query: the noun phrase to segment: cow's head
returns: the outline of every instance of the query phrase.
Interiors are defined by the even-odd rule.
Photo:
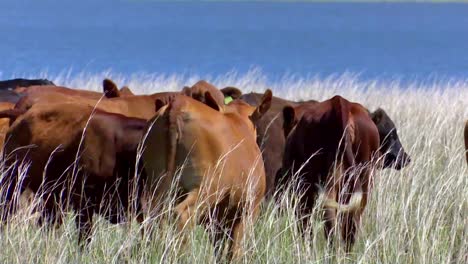
[[[397,130],[393,122],[383,109],[380,108],[370,114],[373,121],[378,129],[381,145],[381,151],[384,155],[384,168],[394,168],[399,170],[408,165],[411,160],[409,155],[405,151],[402,145],[398,136]]]
[[[233,113],[233,112],[237,113],[251,125],[252,129],[255,130],[256,124],[266,112],[270,109],[273,95],[271,90],[267,89],[264,94],[260,103],[256,107],[252,106],[244,101],[240,99],[236,99],[231,102],[225,106],[226,113]]]
[[[223,94],[225,98],[231,97],[233,100],[238,99],[242,96],[242,91],[239,89],[235,87],[226,87],[220,90]]]
[[[187,86],[183,88],[182,93],[183,94],[192,98],[205,104],[207,104],[212,103],[207,101],[208,100],[206,97],[206,93],[210,93],[211,99],[214,99],[217,105],[222,106],[224,105],[224,96],[222,92],[213,85],[203,80],[196,82],[192,87],[187,87]]]

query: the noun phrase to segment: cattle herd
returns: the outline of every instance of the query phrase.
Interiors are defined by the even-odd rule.
[[[385,168],[402,169],[410,163],[410,157],[404,150],[393,122],[382,108],[372,112],[360,105],[337,95],[325,101],[290,101],[273,96],[271,91],[244,94],[236,87],[219,89],[203,80],[180,91],[155,93],[148,95],[134,95],[128,87],[119,88],[109,79],[103,80],[103,93],[57,86],[48,80],[15,79],[0,82],[0,139],[3,150],[3,165],[1,179],[1,220],[4,225],[17,210],[19,197],[25,190],[30,190],[40,202],[40,224],[61,224],[64,210],[75,210],[80,246],[89,242],[94,213],[99,214],[112,223],[121,223],[133,218],[139,222],[159,215],[170,193],[174,194],[174,219],[178,231],[185,231],[197,224],[217,227],[210,229],[216,250],[220,250],[223,240],[229,242],[227,258],[235,258],[242,254],[241,242],[247,224],[256,219],[264,200],[273,200],[280,195],[293,190],[299,202],[297,212],[299,229],[306,232],[310,214],[319,200],[322,204],[325,233],[330,242],[338,229],[347,251],[351,250],[372,185],[373,170]],[[468,121],[465,127],[465,143],[468,150]]]

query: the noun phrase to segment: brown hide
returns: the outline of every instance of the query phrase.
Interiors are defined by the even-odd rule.
[[[80,229],[80,239],[88,237],[94,211],[99,212],[113,223],[122,221],[124,213],[128,209],[129,184],[133,183],[136,152],[137,146],[146,126],[146,120],[131,118],[96,110],[89,106],[72,103],[50,104],[52,105],[40,104],[35,105],[23,115],[19,116],[10,128],[7,134],[8,141],[5,146],[6,167],[14,167],[2,180],[1,186],[7,190],[3,200],[6,207],[13,197],[13,190],[22,190],[29,188],[44,199],[43,220],[57,221],[57,211],[66,209],[59,206],[69,204],[78,212],[77,223]],[[24,164],[32,162],[23,181],[17,182],[18,177],[16,168],[20,165],[16,161]],[[108,205],[108,208],[100,208],[101,204]],[[5,213],[7,208],[2,208]],[[8,215],[4,215],[4,221]]]
[[[16,104],[15,108],[21,110],[27,110],[35,104],[46,104],[66,102],[73,102],[88,105],[107,112],[122,114],[126,116],[147,119],[149,119],[155,115],[154,106],[155,99],[166,100],[165,97],[170,97],[179,93],[173,92],[165,92],[163,93],[158,93],[150,95],[143,95],[123,97],[118,97],[100,100],[98,99],[87,98],[78,96],[71,96],[60,93],[44,93],[37,97],[33,96],[25,96]]]
[[[283,159],[283,154],[285,146],[285,140],[283,128],[283,115],[282,111],[285,106],[292,106],[297,107],[301,105],[312,105],[318,102],[314,100],[304,101],[291,101],[273,96],[270,110],[256,123],[258,137],[257,142],[261,149],[265,165],[267,188],[267,197],[272,196],[274,189],[274,179]],[[381,152],[386,154],[384,157],[384,167],[390,167],[398,170],[403,168],[408,165],[410,161],[410,157],[405,151],[400,141],[395,124],[383,109],[379,108],[377,110],[369,114],[379,130],[379,134],[381,145]],[[220,90],[226,96],[230,96],[235,99],[241,99],[253,106],[258,105],[262,97],[262,94],[252,92],[244,94],[238,89],[234,87],[227,87]],[[301,115],[300,108],[297,108],[296,115]]]
[[[236,257],[241,253],[240,244],[246,217],[256,217],[265,192],[265,174],[260,152],[255,140],[255,129],[251,120],[257,119],[268,110],[271,99],[271,91],[268,91],[261,105],[256,109],[241,101],[233,102],[223,110],[218,111],[206,105],[215,105],[214,99],[208,93],[204,95],[209,102],[204,104],[185,96],[176,96],[170,104],[162,107],[154,119],[154,124],[148,132],[143,157],[145,169],[148,174],[147,197],[154,197],[148,207],[153,213],[157,213],[162,200],[166,196],[178,168],[183,167],[176,184],[182,195],[182,199],[175,208],[179,218],[178,226],[180,230],[191,227],[197,222],[203,222],[208,219],[214,219],[220,223],[218,227],[229,230],[227,234],[232,234],[233,241],[229,252]],[[196,209],[198,218],[189,222]],[[216,236],[214,243],[223,237]],[[210,215],[216,210],[217,215]]]
[[[273,194],[274,188],[274,181],[277,171],[280,169],[285,145],[285,139],[283,135],[283,118],[282,111],[285,106],[295,106],[301,103],[291,101],[276,97],[273,97],[270,109],[263,117],[256,122],[257,134],[257,142],[261,149],[264,162],[266,175],[267,197],[269,197]],[[261,102],[262,94],[256,93],[247,93],[249,94],[244,94],[239,98],[253,106],[257,106]],[[228,94],[235,99],[239,95],[235,91]],[[309,101],[309,103],[313,103],[317,101]],[[222,90],[225,92],[226,88]]]
[[[43,86],[19,87],[13,90],[21,96],[39,96],[44,93],[58,93],[66,95],[75,96],[79,96],[89,98],[98,99],[104,96],[102,93],[93,91],[78,89],[70,88],[62,86],[54,86],[47,85]]]
[[[367,197],[371,184],[370,174],[373,158],[379,154],[379,136],[377,128],[369,116],[366,109],[357,103],[352,103],[341,97],[337,96],[319,103],[309,104],[303,104],[297,107],[285,107],[284,112],[284,127],[287,137],[282,169],[278,173],[276,181],[277,189],[293,182],[293,174],[297,173],[301,184],[300,190],[305,194],[300,198],[299,213],[301,218],[311,213],[320,190],[318,186],[324,186],[326,199],[325,208],[325,229],[327,237],[333,238],[334,223],[338,220],[343,238],[349,251],[354,242],[361,215],[367,203]],[[342,209],[341,217],[337,219],[337,209]],[[308,220],[304,220],[303,226],[307,227]],[[305,163],[301,172],[297,170]]]

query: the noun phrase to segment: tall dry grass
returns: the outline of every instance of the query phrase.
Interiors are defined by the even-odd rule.
[[[355,247],[350,254],[344,254],[339,248],[328,249],[323,233],[323,223],[317,213],[313,216],[311,233],[305,238],[297,231],[294,213],[295,199],[287,194],[282,198],[281,207],[272,203],[265,203],[258,221],[249,229],[245,244],[245,254],[239,262],[244,263],[466,263],[468,259],[468,171],[464,157],[463,132],[464,120],[468,119],[468,80],[433,80],[426,82],[405,83],[398,81],[361,81],[355,76],[347,74],[325,78],[288,76],[271,83],[259,71],[252,71],[244,75],[232,73],[213,78],[208,76],[207,80],[219,86],[237,86],[246,91],[262,91],[266,88],[272,88],[275,95],[296,100],[314,99],[321,100],[339,94],[353,101],[359,102],[372,110],[378,107],[384,108],[395,122],[402,142],[412,159],[411,165],[401,171],[387,170],[378,172]],[[111,225],[101,218],[96,219],[92,242],[86,251],[79,250],[73,213],[65,213],[65,223],[59,228],[38,228],[31,210],[26,208],[16,214],[13,218],[0,232],[0,263],[7,263],[189,263],[211,263],[215,261],[213,254],[214,250],[208,236],[200,226],[188,234],[188,245],[183,251],[172,221],[157,219],[144,224],[149,226],[161,221],[160,227],[141,239],[140,234],[141,226],[133,222],[128,225]],[[103,78],[110,77],[122,85],[126,84],[138,93],[175,90],[198,81],[201,76],[189,76],[138,74],[126,76],[106,72],[101,74],[93,74],[46,76],[57,84],[100,91]]]

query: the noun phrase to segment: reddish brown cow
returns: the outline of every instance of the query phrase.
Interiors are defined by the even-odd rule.
[[[239,257],[241,253],[241,243],[246,222],[251,218],[255,219],[265,192],[265,172],[259,149],[255,141],[256,137],[253,121],[257,120],[268,110],[271,100],[271,91],[267,91],[261,104],[256,108],[238,100],[223,108],[207,92],[204,97],[206,105],[186,96],[176,96],[170,104],[163,107],[153,119],[154,124],[148,132],[143,157],[145,169],[148,175],[148,183],[146,187],[146,197],[152,197],[148,211],[159,214],[158,208],[168,191],[176,173],[176,169],[182,167],[176,186],[181,190],[182,200],[178,201],[175,210],[178,216],[178,230],[193,227],[196,222],[203,222],[212,219],[218,222],[214,227],[228,230],[226,234],[234,240],[229,248],[230,256]],[[225,233],[221,232],[213,237],[216,246]],[[157,103],[158,108],[164,104]]]
[[[27,96],[27,95],[31,96],[33,95],[38,96],[44,93],[58,93],[66,95],[75,96],[79,96],[89,98],[98,99],[104,96],[99,92],[87,90],[77,89],[70,88],[62,86],[52,86],[46,85],[48,86],[41,86],[19,87],[14,90],[14,91],[21,96]]]
[[[304,102],[295,102],[276,97],[272,97],[272,102],[269,111],[256,122],[257,134],[258,134],[257,143],[262,151],[262,154],[265,165],[267,193],[267,197],[270,197],[274,191],[274,184],[276,173],[280,169],[284,151],[285,143],[285,139],[282,128],[283,122],[283,118],[282,111],[285,106],[297,106]],[[261,101],[263,95],[259,93],[253,93],[241,94],[240,90],[233,87],[229,87],[221,90],[226,96],[230,96],[234,99],[241,99],[253,106],[257,106]],[[305,103],[314,103],[318,101],[311,100]]]
[[[281,187],[290,182],[294,174],[299,178],[304,195],[300,199],[300,208],[299,215],[303,217],[311,213],[320,190],[320,186],[324,186],[326,201],[324,206],[325,212],[325,231],[327,237],[331,239],[334,228],[334,224],[337,219],[341,229],[341,234],[348,251],[353,244],[362,213],[366,205],[371,184],[370,171],[374,156],[378,155],[380,142],[377,128],[369,116],[366,109],[359,104],[350,102],[338,95],[328,100],[314,104],[303,104],[297,107],[285,107],[283,111],[284,121],[284,130],[287,137],[283,165],[277,177],[277,187]],[[307,227],[308,220],[303,220],[303,226]],[[339,212],[339,218],[337,218],[337,208]],[[300,166],[304,167],[299,171]]]
[[[46,79],[26,79],[18,78],[16,79],[7,80],[3,81],[0,81],[0,101],[5,102],[16,103],[20,98],[20,96],[15,92],[12,90],[18,87],[27,87],[37,85],[56,85],[50,81]]]
[[[22,97],[17,103],[15,107],[16,109],[27,110],[34,104],[40,102],[54,103],[57,102],[76,101],[83,98],[94,101],[106,98],[113,98],[123,96],[129,96],[128,92],[124,90],[123,94],[120,92],[114,82],[106,78],[103,82],[103,93],[93,91],[76,89],[60,86],[54,86],[46,85],[42,86],[16,87],[15,92]]]
[[[15,109],[23,111],[28,109],[35,104],[40,103],[44,103],[48,104],[66,102],[75,102],[96,107],[107,112],[122,114],[131,117],[149,119],[155,115],[154,104],[156,99],[167,104],[171,98],[181,92],[164,92],[147,95],[137,95],[133,96],[126,92],[127,96],[122,96],[117,87],[112,81],[105,79],[103,82],[103,90],[107,92],[112,98],[101,100],[102,96],[96,98],[96,92],[86,91],[78,91],[71,89],[63,89],[63,87],[55,87],[55,89],[60,89],[61,92],[42,92],[48,87],[36,88],[40,91],[32,90],[15,105]],[[221,96],[223,99],[223,94],[215,87],[204,81],[200,81],[191,88],[184,88],[183,93],[194,98],[204,103],[205,98],[201,94],[207,91],[216,95],[216,99]]]
[[[84,238],[88,238],[94,212],[99,212],[113,223],[122,221],[129,207],[129,190],[133,189],[135,176],[136,152],[138,144],[147,124],[146,120],[126,117],[97,110],[87,105],[72,103],[51,104],[37,104],[16,120],[7,133],[8,140],[5,146],[6,168],[10,169],[2,179],[0,185],[7,192],[3,194],[3,205],[15,207],[9,202],[13,199],[15,189],[21,195],[25,188],[29,188],[44,200],[43,219],[51,221],[57,220],[56,214],[61,206],[70,205],[78,214],[76,222],[80,230],[80,241]],[[24,179],[19,181],[18,166],[31,162]],[[3,220],[7,219],[9,210],[3,207],[1,211],[5,213]],[[139,202],[133,210],[139,210]]]
[[[281,166],[285,144],[285,139],[282,128],[283,124],[283,116],[282,111],[284,107],[289,106],[297,107],[302,104],[311,104],[319,102],[314,100],[304,101],[291,101],[273,96],[270,110],[256,123],[258,137],[257,142],[261,149],[265,165],[267,188],[267,196],[273,195],[274,189],[274,183],[277,172]],[[400,141],[395,124],[383,109],[379,108],[373,112],[368,113],[378,128],[381,145],[380,149],[384,157],[384,167],[389,168],[394,168],[398,170],[408,165],[410,161],[410,157],[405,151]],[[253,92],[244,94],[238,89],[234,87],[226,87],[221,90],[225,96],[235,99],[241,99],[253,106],[259,105],[263,94]]]
[[[15,93],[24,98],[14,103],[6,102],[0,102],[0,116],[4,116],[15,117],[11,119],[7,118],[1,118],[0,127],[0,148],[3,147],[4,135],[10,124],[12,123],[19,113],[23,113],[27,109],[31,107],[34,103],[39,102],[51,103],[71,101],[76,101],[83,97],[97,100],[104,96],[102,93],[84,90],[73,89],[65,87],[51,85],[37,85],[26,87],[16,87]],[[105,96],[108,98],[123,96],[128,96],[128,91],[120,92],[115,84],[111,80],[105,79],[103,83],[103,88]],[[17,110],[9,111],[14,108]],[[19,83],[26,84],[23,81]]]
[[[53,92],[73,96],[78,96],[95,99],[100,99],[103,95],[102,93],[88,90],[70,88],[62,86],[57,86],[53,84],[48,85],[44,84],[38,85],[16,86],[14,90],[17,94],[21,96]],[[104,79],[103,84],[104,97],[111,98],[123,96],[129,96],[133,95],[129,88],[125,86],[120,91],[117,87],[113,81],[109,79]]]
[[[165,100],[179,93],[173,92],[165,92],[163,93],[157,93],[149,95],[143,95],[111,98],[103,100],[78,96],[71,96],[60,93],[43,93],[39,96],[25,96],[15,105],[15,109],[23,111],[27,110],[36,104],[48,104],[66,102],[73,102],[92,106],[104,111],[114,113],[122,114],[126,116],[140,118],[149,119],[155,115],[154,106],[155,99]]]

